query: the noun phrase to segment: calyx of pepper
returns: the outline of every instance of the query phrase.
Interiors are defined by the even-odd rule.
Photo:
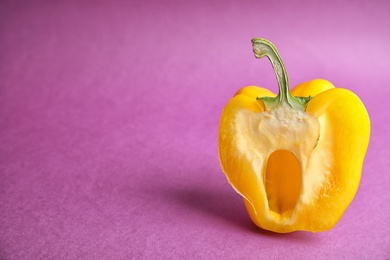
[[[286,104],[292,108],[295,109],[304,111],[307,105],[311,98],[311,96],[307,97],[299,97],[293,96],[290,92],[288,78],[286,70],[282,60],[276,48],[272,43],[265,39],[261,38],[253,38],[252,41],[253,50],[255,57],[259,59],[265,56],[269,59],[273,67],[278,82],[279,92],[276,97],[259,97],[256,99],[263,102],[265,106],[266,110],[270,111],[275,109],[280,106]]]

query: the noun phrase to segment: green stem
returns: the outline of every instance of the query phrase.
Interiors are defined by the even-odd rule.
[[[281,105],[286,104],[295,109],[299,109],[304,110],[307,104],[311,97],[294,97],[290,92],[288,78],[286,70],[282,60],[276,48],[272,43],[265,39],[259,38],[253,38],[252,41],[253,50],[255,57],[259,59],[265,56],[269,59],[273,67],[278,82],[279,92],[275,98],[271,97],[262,97],[256,98],[263,102],[267,110],[271,110],[276,108]]]

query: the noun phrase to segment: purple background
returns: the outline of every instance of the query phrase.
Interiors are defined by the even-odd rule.
[[[390,1],[157,1],[28,1],[0,1],[0,259],[7,259],[328,259],[390,259],[390,175],[389,82]],[[358,193],[342,219],[331,231],[317,234],[301,232],[282,235],[259,230],[250,221],[241,199],[228,184],[220,168],[217,150],[218,125],[222,108],[235,91],[246,85],[255,84],[277,91],[275,76],[268,60],[256,60],[252,53],[250,40],[254,37],[263,37],[275,42],[284,60],[292,86],[314,78],[325,78],[339,87],[347,88],[358,94],[366,105],[372,121],[372,133]]]

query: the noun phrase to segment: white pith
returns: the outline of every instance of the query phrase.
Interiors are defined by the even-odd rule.
[[[251,165],[252,169],[258,180],[259,190],[266,199],[264,183],[264,178],[267,164],[267,160],[272,153],[278,150],[286,150],[292,152],[299,161],[301,170],[301,188],[300,195],[297,202],[295,212],[305,204],[312,204],[324,182],[328,171],[327,167],[328,163],[323,161],[323,157],[320,150],[315,149],[318,144],[321,131],[320,127],[321,121],[309,114],[303,111],[293,109],[287,105],[283,105],[272,111],[265,111],[261,113],[244,109],[236,112],[234,123],[234,127],[236,131],[235,142],[238,152],[246,158]],[[282,219],[282,217],[266,208],[270,218],[280,218],[281,221],[290,222],[294,219]],[[328,145],[321,142],[321,146]]]

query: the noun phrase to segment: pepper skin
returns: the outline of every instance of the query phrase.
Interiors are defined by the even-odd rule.
[[[251,219],[260,228],[280,233],[285,233],[300,230],[315,232],[330,230],[337,223],[355,196],[360,181],[363,163],[370,136],[370,122],[368,114],[361,100],[349,90],[335,87],[328,81],[319,79],[309,81],[289,90],[287,74],[282,61],[274,45],[265,39],[257,38],[252,40],[253,48],[256,58],[268,57],[275,71],[279,86],[279,94],[275,95],[267,89],[254,86],[245,87],[239,90],[223,109],[219,131],[219,156],[222,169],[233,188],[244,198],[244,202]]]

